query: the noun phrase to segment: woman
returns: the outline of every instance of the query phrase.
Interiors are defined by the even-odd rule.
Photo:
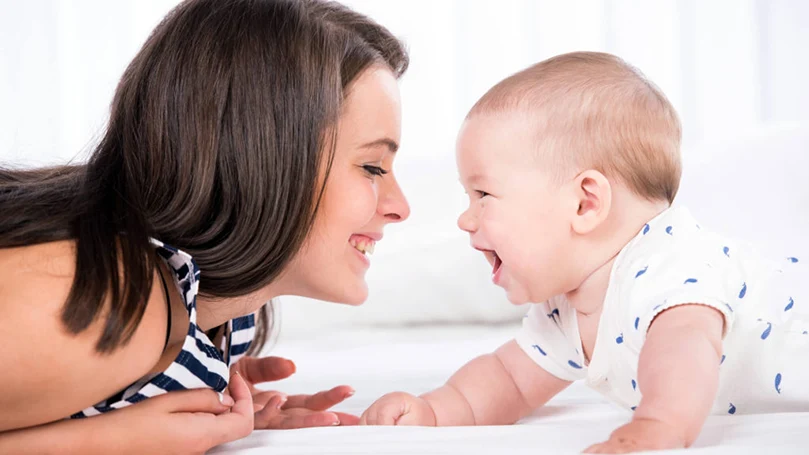
[[[259,352],[271,321],[262,307],[275,296],[292,294],[358,305],[367,297],[364,274],[370,264],[365,255],[381,237],[384,225],[406,219],[410,211],[391,171],[400,133],[400,105],[397,80],[409,63],[403,46],[385,28],[342,6],[317,0],[190,0],[180,5],[157,27],[123,75],[113,101],[108,129],[87,164],[30,170],[0,170],[0,337],[5,347],[0,354],[6,373],[0,377],[0,453],[56,449],[60,452],[198,452],[244,436],[254,428],[285,428],[356,423],[356,417],[324,411],[353,393],[345,386],[305,397],[256,390],[253,385],[293,374],[295,365],[285,359],[244,357]]]

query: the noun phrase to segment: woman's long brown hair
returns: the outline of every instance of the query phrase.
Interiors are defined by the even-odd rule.
[[[333,127],[337,121],[347,85],[372,64],[385,64],[399,77],[409,62],[403,45],[386,28],[337,3],[318,0],[189,0],[176,7],[157,27],[125,71],[114,96],[107,130],[86,164],[27,170],[0,168],[0,248],[24,246],[59,240],[76,240],[76,267],[72,287],[60,317],[71,334],[80,333],[99,317],[105,317],[105,326],[95,348],[105,354],[128,342],[144,315],[157,259],[149,242],[150,236],[192,254],[201,271],[201,295],[226,298],[248,294],[269,284],[280,274],[301,247],[313,223],[325,184],[334,151]],[[266,305],[260,316],[258,335],[250,351],[256,353],[267,339],[269,319]]]

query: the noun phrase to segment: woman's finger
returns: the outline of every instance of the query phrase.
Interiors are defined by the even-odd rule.
[[[231,412],[218,415],[213,421],[211,426],[208,430],[216,444],[220,444],[242,438],[248,435],[252,432],[254,425],[254,416],[252,398],[249,387],[239,373],[231,375],[229,387],[230,393],[235,402],[231,408]]]
[[[286,397],[281,395],[273,395],[263,408],[256,412],[254,418],[254,429],[269,429],[274,428],[270,425],[277,420],[281,413],[281,406],[286,402]]]
[[[327,391],[319,392],[313,395],[296,395],[290,396],[286,404],[283,409],[300,408],[304,408],[317,411],[323,411],[328,409],[350,397],[354,394],[354,390],[349,386],[339,386]]]
[[[350,414],[339,412],[334,412],[334,414],[338,416],[341,426],[352,426],[359,425],[360,419],[358,416]]]
[[[290,360],[284,358],[271,356],[262,358],[250,357],[244,357],[237,363],[236,368],[240,373],[244,375],[244,379],[253,384],[280,380],[288,377],[295,373],[296,369],[295,364]]]
[[[284,404],[287,399],[287,395],[280,392],[274,391],[265,391],[263,392],[253,393],[253,402],[254,412],[258,412],[266,407],[274,397],[280,397]]]
[[[194,413],[199,412],[218,414],[229,410],[235,401],[230,397],[216,392],[210,389],[192,389],[194,390],[174,391],[163,394],[147,400],[144,404],[148,403],[149,406],[155,406],[160,408],[165,412],[177,413],[182,412]]]
[[[282,413],[279,417],[274,428],[287,429],[336,426],[340,424],[340,420],[338,416],[333,413],[309,411],[299,413],[295,412],[282,411]]]

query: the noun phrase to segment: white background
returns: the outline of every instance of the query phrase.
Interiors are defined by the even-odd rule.
[[[575,0],[346,0],[349,5],[379,21],[407,43],[413,63],[401,83],[403,102],[403,143],[395,169],[413,210],[409,222],[388,229],[386,240],[379,245],[368,277],[372,296],[364,307],[353,311],[330,305],[313,312],[311,304],[290,305],[292,325],[314,328],[335,323],[383,323],[451,321],[495,321],[513,318],[521,310],[508,306],[501,292],[489,283],[487,265],[470,250],[454,222],[466,202],[454,166],[454,140],[460,122],[475,100],[497,81],[526,66],[556,54],[580,49],[613,52],[636,66],[661,87],[679,111],[684,125],[684,159],[696,166],[719,166],[757,176],[753,167],[738,168],[745,154],[777,174],[807,154],[804,125],[809,122],[809,2],[798,0]],[[0,163],[35,165],[84,159],[103,128],[116,82],[153,27],[177,2],[173,0],[0,0]],[[754,189],[762,207],[776,200],[776,217],[790,208],[781,196],[796,190],[761,186]],[[738,232],[745,237],[767,238],[766,223],[755,223]],[[784,135],[800,139],[784,139],[774,154],[769,145]],[[809,203],[805,184],[798,189],[798,201]],[[722,188],[729,195],[738,194],[723,183]]]

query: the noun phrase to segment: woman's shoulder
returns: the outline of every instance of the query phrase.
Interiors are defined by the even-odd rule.
[[[70,333],[62,322],[62,311],[73,282],[75,267],[75,242],[61,241],[10,249],[0,249],[0,353],[0,362],[8,369],[0,378],[0,388],[6,392],[0,395],[0,408],[5,409],[0,418],[0,430],[34,425],[63,418],[109,397],[148,373],[160,359],[165,339],[167,314],[160,287],[154,285],[143,318],[129,343],[105,355],[95,351],[96,344],[104,329],[106,312],[102,312],[85,330],[77,334]]]

